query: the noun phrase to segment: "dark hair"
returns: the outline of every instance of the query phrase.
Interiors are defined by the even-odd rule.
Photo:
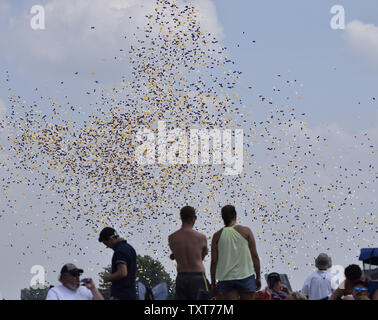
[[[236,211],[234,206],[232,205],[226,205],[221,209],[222,217],[223,220],[225,225],[228,225],[230,222],[236,218]]]
[[[360,280],[358,281],[354,284],[355,286],[360,285],[364,286],[362,287],[368,288],[368,283],[365,281]]]
[[[352,264],[347,267],[346,267],[344,272],[345,276],[348,280],[356,280],[360,278],[362,274],[362,270],[361,269],[358,265]]]
[[[184,206],[180,211],[180,215],[182,222],[189,222],[193,220],[194,217],[195,219],[196,214],[195,209],[193,207],[189,206]]]
[[[111,237],[118,238],[119,236],[114,228],[109,227],[105,227],[100,233],[99,238],[99,242],[102,242],[107,240]]]

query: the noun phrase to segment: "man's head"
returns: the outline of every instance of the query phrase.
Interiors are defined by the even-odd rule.
[[[78,268],[74,265],[70,263],[68,263],[63,266],[60,273],[59,281],[66,287],[71,290],[76,290],[80,285],[80,276],[83,272],[83,270]]]
[[[366,282],[360,280],[354,285],[353,289],[352,294],[355,300],[367,300],[369,295],[368,286]]]
[[[119,236],[116,231],[116,230],[110,227],[105,227],[100,233],[99,238],[99,242],[101,242],[105,244],[108,248],[113,248],[118,241],[119,240]]]
[[[184,206],[180,211],[180,217],[182,221],[183,224],[188,224],[193,226],[197,217],[196,218],[196,213],[194,208],[190,206]]]
[[[269,274],[267,278],[267,281],[269,289],[273,289],[273,288],[278,282],[278,285],[281,281],[279,273],[273,272]]]
[[[221,210],[222,218],[224,222],[225,225],[229,225],[232,221],[236,221],[236,211],[234,206],[230,205],[225,205]]]
[[[356,281],[360,280],[362,274],[362,270],[361,269],[358,265],[352,264],[347,267],[346,267],[344,272],[346,279],[353,282]]]
[[[325,253],[321,253],[315,260],[315,266],[320,270],[326,270],[332,267],[332,261],[330,257],[326,254]]]

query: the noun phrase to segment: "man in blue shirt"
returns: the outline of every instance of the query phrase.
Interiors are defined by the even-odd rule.
[[[125,240],[118,235],[115,229],[108,227],[106,227],[100,232],[99,241],[105,244],[107,248],[112,248],[114,252],[112,259],[112,274],[106,273],[102,275],[103,282],[111,282],[111,299],[116,300],[136,300],[136,252],[132,246]]]

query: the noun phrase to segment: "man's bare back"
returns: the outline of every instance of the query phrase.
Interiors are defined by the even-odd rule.
[[[175,259],[177,263],[177,272],[200,272],[205,273],[205,269],[203,264],[203,260],[208,253],[207,242],[206,236],[190,228],[183,228],[170,235],[168,239],[172,254],[171,258]]]

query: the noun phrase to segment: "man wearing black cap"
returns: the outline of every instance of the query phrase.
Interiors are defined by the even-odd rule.
[[[84,285],[80,287],[80,276],[83,272],[83,270],[78,268],[74,265],[68,262],[61,270],[59,281],[63,284],[58,286],[53,287],[49,290],[47,295],[46,300],[105,300],[101,294],[97,289],[92,279],[85,279]]]
[[[107,273],[102,275],[103,282],[111,282],[111,299],[116,300],[136,300],[136,253],[133,247],[117,234],[116,230],[110,227],[106,227],[100,232],[99,241],[105,244],[107,248],[112,248],[114,252],[112,259],[112,274]]]

